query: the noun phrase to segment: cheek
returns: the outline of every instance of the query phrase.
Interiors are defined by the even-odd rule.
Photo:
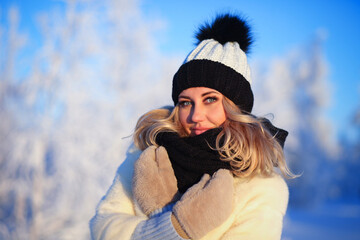
[[[182,126],[185,130],[187,132],[189,132],[190,131],[188,126],[186,125],[188,125],[187,121],[189,114],[189,112],[184,109],[179,109],[179,120]]]
[[[226,114],[222,104],[220,104],[215,107],[217,108],[212,109],[211,114],[209,114],[210,117],[213,124],[217,125],[215,126],[219,126],[221,125],[225,122],[226,118]]]

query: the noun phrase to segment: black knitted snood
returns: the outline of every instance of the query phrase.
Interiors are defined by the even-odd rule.
[[[217,128],[209,130],[202,134],[196,136],[180,138],[177,133],[169,132],[165,132],[158,134],[156,141],[158,144],[165,147],[167,151],[174,170],[174,172],[178,182],[178,188],[181,193],[184,193],[190,187],[198,182],[205,173],[212,175],[214,173],[221,168],[228,169],[232,169],[229,163],[221,161],[218,152],[210,148],[209,145],[213,148],[215,148],[216,137],[220,133],[221,129]]]
[[[229,162],[222,161],[217,150],[213,150],[216,145],[216,139],[222,128],[216,128],[207,131],[199,135],[191,137],[185,137],[181,138],[177,133],[171,132],[163,132],[158,134],[156,141],[159,145],[165,147],[169,156],[176,177],[178,182],[178,188],[181,193],[184,193],[190,187],[198,182],[205,173],[211,175],[220,169],[231,169]],[[270,121],[264,118],[262,121],[263,126],[268,129],[283,148],[288,132],[282,129],[277,128],[272,125]],[[221,139],[220,141],[220,147],[221,145]]]

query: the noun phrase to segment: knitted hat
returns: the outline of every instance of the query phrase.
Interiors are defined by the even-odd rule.
[[[207,24],[200,27],[196,37],[198,41],[197,46],[186,58],[182,65],[174,76],[173,81],[172,98],[175,105],[178,103],[178,96],[184,90],[193,87],[206,87],[214,89],[218,91],[231,100],[243,110],[250,113],[252,109],[254,100],[253,94],[250,86],[251,82],[250,69],[247,60],[246,54],[252,41],[249,27],[245,21],[237,16],[226,14],[218,16],[211,25]]]

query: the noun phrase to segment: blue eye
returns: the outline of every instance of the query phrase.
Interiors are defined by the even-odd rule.
[[[191,104],[191,102],[189,101],[181,101],[178,103],[180,107],[184,107],[192,105]]]
[[[218,99],[215,97],[209,97],[205,99],[205,102],[208,103],[212,103],[217,101]]]

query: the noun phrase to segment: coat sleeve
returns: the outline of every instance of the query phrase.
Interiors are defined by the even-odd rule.
[[[90,220],[90,231],[92,239],[97,240],[113,240],[146,239],[156,240],[161,239],[178,240],[182,239],[177,233],[172,224],[171,219],[171,212],[172,206],[168,206],[162,209],[159,209],[157,215],[150,218],[144,215],[133,199],[132,192],[132,183],[134,164],[140,155],[139,151],[133,151],[130,146],[126,159],[120,167],[119,167],[112,185],[97,207],[95,216]]]
[[[238,199],[235,211],[235,220],[232,225],[221,238],[222,240],[229,239],[242,239],[253,240],[257,239],[280,240],[282,231],[283,220],[287,207],[289,194],[287,185],[283,179],[277,175],[275,177],[269,178],[258,178],[250,181],[252,183],[239,184],[236,195]]]
[[[90,230],[92,239],[96,240],[100,239],[104,239],[108,240],[113,239],[130,239],[137,225],[146,218],[145,216],[140,214],[136,215],[135,208],[132,198],[132,184],[133,166],[135,161],[141,152],[128,150],[126,159],[118,169],[114,180],[110,188],[97,207],[95,216],[90,220]]]

